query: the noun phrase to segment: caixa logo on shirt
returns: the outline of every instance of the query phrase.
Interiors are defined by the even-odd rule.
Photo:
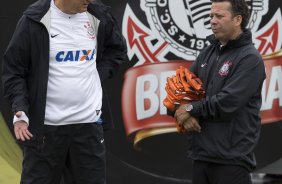
[[[67,51],[60,51],[56,54],[55,59],[58,62],[72,62],[87,61],[91,61],[93,60],[96,53],[96,49],[92,49],[94,50],[85,50]]]

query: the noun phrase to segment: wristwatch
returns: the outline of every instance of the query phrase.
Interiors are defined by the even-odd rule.
[[[185,109],[188,113],[189,112],[193,109],[193,105],[190,103],[186,105]]]

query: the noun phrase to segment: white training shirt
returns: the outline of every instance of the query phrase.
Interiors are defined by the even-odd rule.
[[[66,14],[57,8],[53,1],[51,1],[51,16],[50,39],[50,63],[47,94],[45,117],[44,125],[61,125],[97,122],[101,115],[102,97],[102,90],[100,80],[96,66],[96,53],[97,41],[94,28],[90,24],[88,17],[86,13],[79,13],[72,15]]]

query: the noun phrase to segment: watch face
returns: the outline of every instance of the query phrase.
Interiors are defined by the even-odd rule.
[[[194,107],[190,104],[189,103],[186,107],[186,111],[190,112],[193,108]]]

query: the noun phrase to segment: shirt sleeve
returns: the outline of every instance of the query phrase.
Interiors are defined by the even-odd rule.
[[[20,117],[17,117],[15,114],[13,120],[13,124],[14,124],[19,121],[23,121],[27,123],[29,126],[29,119],[25,113],[26,112],[21,111],[19,111],[23,113],[22,114]]]

